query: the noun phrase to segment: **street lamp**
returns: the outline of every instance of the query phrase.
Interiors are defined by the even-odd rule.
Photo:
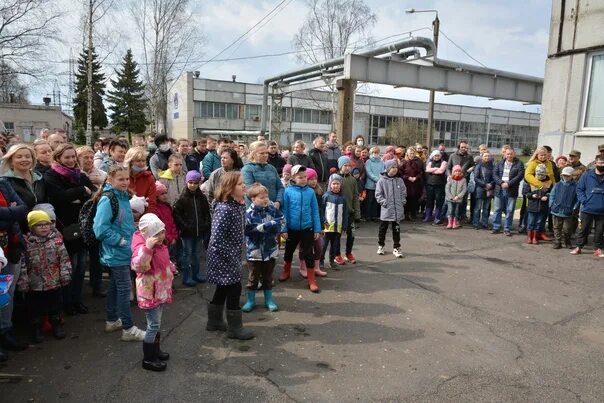
[[[418,10],[411,8],[404,11],[408,14],[421,13],[435,13],[435,18],[432,23],[433,31],[433,40],[435,45],[434,54],[435,59],[437,54],[440,21],[438,17],[438,11],[431,9],[422,10]],[[426,136],[426,144],[429,149],[431,149],[432,136],[434,123],[433,120],[434,110],[435,90],[430,90],[428,122],[428,126]]]

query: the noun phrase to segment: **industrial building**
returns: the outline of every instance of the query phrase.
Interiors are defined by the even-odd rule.
[[[26,142],[33,141],[42,129],[47,128],[53,132],[57,129],[63,129],[69,134],[73,125],[73,118],[62,111],[60,106],[46,105],[31,105],[11,103],[0,104],[0,130],[4,130],[9,133],[14,133],[20,135],[22,140]]]
[[[183,74],[175,83],[169,96],[168,131],[175,137],[197,138],[217,131],[247,131],[251,134],[260,130],[263,85],[228,81],[222,81],[198,78],[191,72]],[[519,149],[527,145],[533,147],[537,145],[540,115],[535,113],[436,103],[435,108],[435,131],[433,137],[433,146],[443,142],[448,147],[455,147],[459,140],[465,139],[475,146],[485,142],[492,148],[499,148],[505,143]],[[332,94],[325,91],[307,90],[286,94],[281,101],[281,112],[279,130],[271,130],[270,136],[284,146],[298,139],[310,141],[318,134],[327,134],[334,127]],[[386,134],[387,127],[396,119],[403,117],[426,124],[428,115],[428,103],[356,94],[355,101],[353,135],[363,135],[372,144],[384,145],[387,141]],[[272,129],[276,117],[272,115]]]

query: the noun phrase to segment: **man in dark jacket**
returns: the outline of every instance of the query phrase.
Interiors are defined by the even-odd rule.
[[[449,174],[451,174],[452,167],[456,165],[460,165],[462,167],[462,171],[467,182],[469,183],[471,173],[474,169],[474,159],[468,151],[469,147],[468,143],[464,141],[461,141],[458,146],[458,150],[454,153],[449,156],[448,164],[447,169]],[[462,220],[469,222],[466,215],[467,207],[467,194],[463,199],[460,205],[461,212],[462,216]]]
[[[279,152],[277,143],[274,141],[270,141],[268,144],[268,164],[274,166],[280,177],[282,174],[282,170],[286,163],[285,159],[281,156]]]
[[[497,164],[493,172],[493,178],[495,182],[495,213],[492,232],[494,234],[500,233],[501,229],[501,219],[502,213],[505,209],[506,218],[503,229],[506,236],[511,236],[511,232],[516,201],[518,194],[519,185],[524,176],[524,165],[516,156],[514,149],[510,147],[506,152],[506,159]]]
[[[329,169],[334,168],[338,169],[338,160],[342,153],[340,148],[337,142],[337,135],[335,131],[329,133],[328,141],[326,145],[326,149],[325,151],[328,165]]]
[[[326,191],[325,186],[328,180],[329,176],[329,168],[326,154],[325,153],[325,141],[323,137],[319,136],[313,142],[314,148],[310,150],[309,155],[313,162],[316,171],[318,175],[318,181],[321,185],[324,191]]]
[[[208,153],[207,148],[207,140],[204,138],[197,140],[197,144],[189,154],[188,158],[186,160],[187,167],[187,171],[195,170],[201,173],[200,168],[202,162],[204,158]]]
[[[570,253],[576,255],[582,253],[582,249],[587,242],[588,237],[592,227],[595,227],[594,236],[594,251],[593,255],[597,257],[604,257],[604,156],[598,155],[595,160],[595,169],[585,172],[581,177],[577,186],[577,197],[581,205],[581,229],[578,234],[576,248]]]

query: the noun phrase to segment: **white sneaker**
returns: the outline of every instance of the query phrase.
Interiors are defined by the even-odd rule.
[[[394,248],[393,251],[393,255],[398,258],[403,258],[404,256],[402,252],[401,252],[399,248]]]
[[[123,326],[122,323],[121,319],[119,319],[115,321],[106,321],[105,324],[105,332],[113,332],[119,330],[121,330]]]
[[[382,246],[378,246],[377,254],[380,255],[384,255],[385,253],[384,247]]]
[[[121,340],[124,341],[143,341],[145,336],[145,332],[135,326],[132,326],[131,328],[127,330],[123,330],[122,333]]]

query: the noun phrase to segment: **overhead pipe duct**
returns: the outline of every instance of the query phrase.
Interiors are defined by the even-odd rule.
[[[268,89],[271,84],[287,79],[287,83],[291,83],[304,80],[322,75],[323,71],[332,67],[338,66],[343,68],[344,60],[343,56],[288,72],[266,79],[264,85],[261,124],[261,131],[266,133],[268,118]],[[372,57],[379,56],[388,53],[398,52],[400,50],[412,47],[424,48],[429,56],[435,56],[435,47],[432,39],[421,37],[409,38],[392,44],[379,47],[360,53],[361,56]]]

